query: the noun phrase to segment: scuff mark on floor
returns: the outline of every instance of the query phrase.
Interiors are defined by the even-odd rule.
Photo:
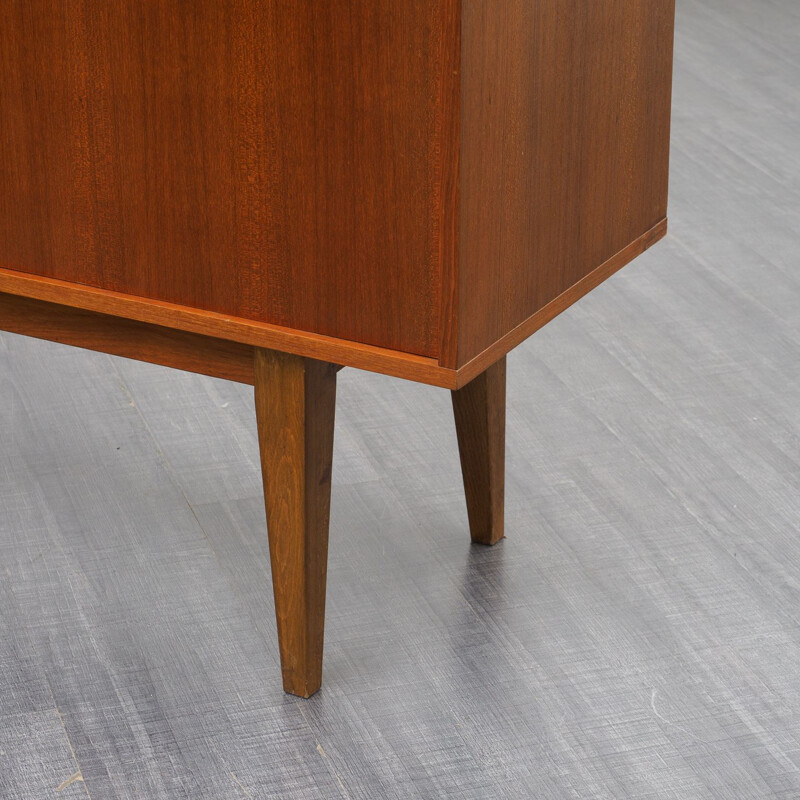
[[[84,779],[81,772],[78,771],[65,780],[57,787],[56,791],[60,792],[66,788],[74,783],[79,781],[84,783]]]
[[[712,745],[713,743],[700,738],[691,731],[678,723],[668,720],[659,713],[656,707],[655,702],[657,693],[657,689],[652,689],[650,705],[653,712],[656,717],[667,725],[674,727],[696,741],[708,745]]]
[[[229,772],[230,776],[235,783],[239,786],[246,797],[252,799],[253,797],[233,772]]]
[[[321,744],[318,743],[316,748],[319,754],[329,762],[331,766],[331,770],[339,785],[343,793],[345,798],[350,798],[350,796],[346,789],[344,784],[334,766],[332,760],[324,750]]]
[[[56,704],[55,697],[51,686],[48,686],[54,706],[54,710],[59,720],[62,729],[74,763],[76,767],[78,767],[77,771],[57,788],[58,792],[75,782],[80,781],[83,785],[87,798],[91,798],[89,791],[84,779],[71,741],[68,734],[64,718]]]

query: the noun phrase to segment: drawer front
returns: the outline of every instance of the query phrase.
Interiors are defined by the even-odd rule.
[[[442,138],[444,128],[440,108],[443,49],[453,44],[443,33],[442,11],[429,0],[192,0],[70,0],[0,0],[0,267],[434,357],[439,353]]]

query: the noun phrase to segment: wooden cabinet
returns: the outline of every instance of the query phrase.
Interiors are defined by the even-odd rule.
[[[284,665],[303,649],[286,689],[308,695],[318,687],[321,659],[327,490],[332,431],[335,372],[324,364],[363,368],[463,391],[454,398],[474,535],[490,542],[502,535],[502,421],[505,353],[665,234],[674,0],[193,0],[74,0],[0,0],[0,325],[3,329],[255,384],[265,472],[277,471],[297,505],[267,502],[274,572]],[[283,432],[306,444],[291,455],[294,478],[270,454]],[[275,561],[292,562],[291,579],[275,572]],[[286,403],[270,402],[268,387],[281,387]],[[299,639],[284,626],[300,625]]]

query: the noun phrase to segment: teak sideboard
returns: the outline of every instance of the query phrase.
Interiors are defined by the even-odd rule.
[[[284,689],[305,697],[316,692],[321,679],[336,373],[343,366],[375,371],[451,389],[472,541],[491,545],[503,537],[505,358],[508,351],[666,234],[674,0],[113,0],[0,0],[0,329],[254,385]]]

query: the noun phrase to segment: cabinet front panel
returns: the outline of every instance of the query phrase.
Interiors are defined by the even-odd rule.
[[[444,124],[439,111],[444,47],[440,6],[427,0],[69,0],[0,0],[0,266],[12,269],[429,356],[439,351],[441,137]]]

